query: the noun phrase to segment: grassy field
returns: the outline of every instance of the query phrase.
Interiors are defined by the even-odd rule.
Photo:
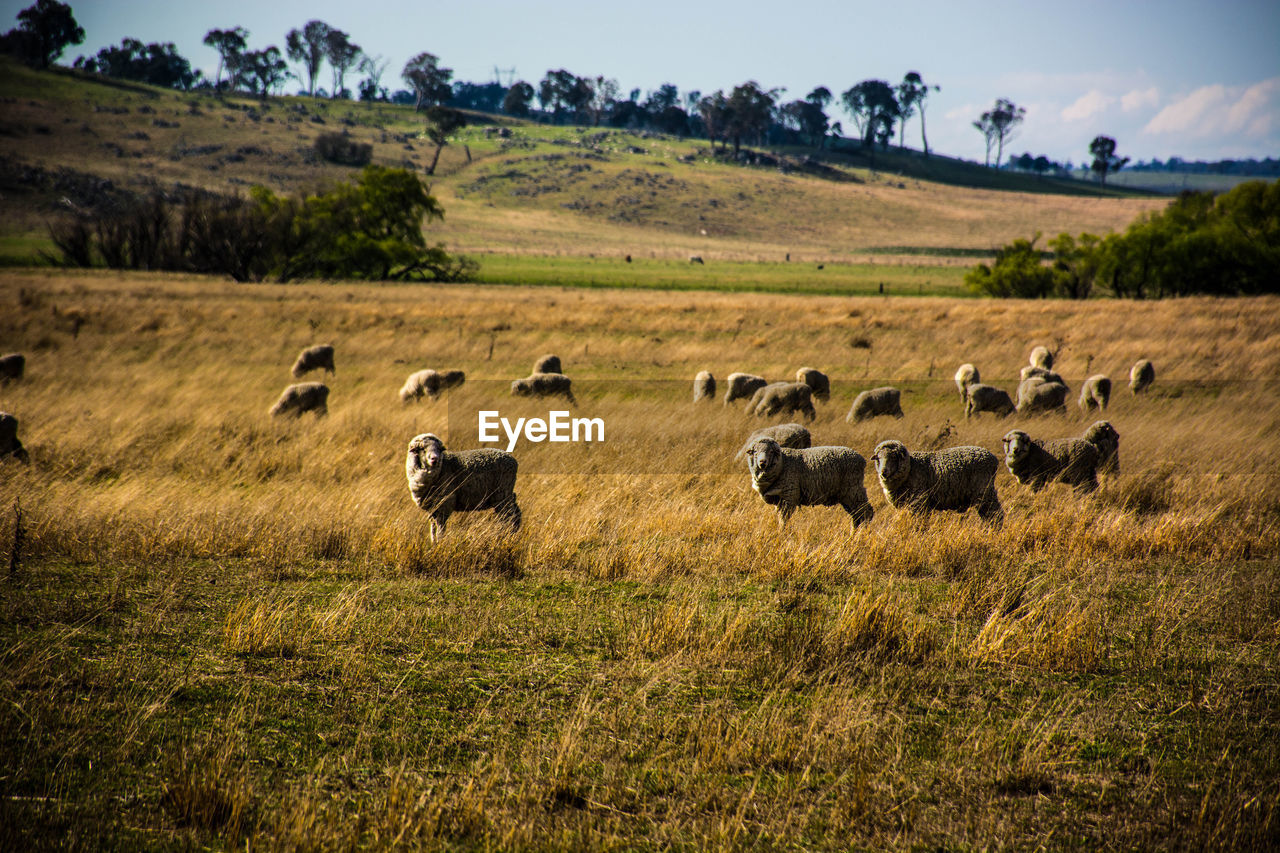
[[[1117,304],[476,286],[240,285],[169,275],[0,271],[0,341],[29,357],[26,380],[0,388],[0,408],[17,414],[32,464],[0,463],[0,558],[19,552],[0,593],[0,848],[291,849],[1276,849],[1280,838],[1280,393],[1280,302],[1272,298]],[[690,379],[699,369],[786,377],[803,364],[828,371],[835,387],[811,427],[818,442],[845,444],[864,454],[891,436],[915,448],[971,443],[994,449],[1015,424],[1039,438],[1078,434],[1089,421],[1077,416],[964,422],[951,375],[962,360],[1007,390],[1035,343],[1055,345],[1068,383],[1102,371],[1118,382],[1109,417],[1121,434],[1121,473],[1088,498],[1056,485],[1035,496],[999,474],[1005,524],[990,528],[972,514],[913,520],[887,507],[871,474],[866,485],[877,517],[854,532],[839,509],[803,509],[782,532],[732,456],[755,424],[734,407],[690,404]],[[561,475],[540,448],[518,447],[525,529],[511,536],[485,515],[457,515],[435,548],[403,482],[404,446],[419,431],[449,432],[472,398],[506,410],[502,386],[544,352],[559,352],[580,393],[576,412],[604,418],[612,438]],[[266,415],[299,348],[323,340],[338,348],[328,418],[281,422]],[[403,408],[395,395],[407,373],[425,366],[466,370],[465,395]],[[904,387],[905,418],[846,425],[844,415],[855,392],[888,381]],[[1135,400],[1123,388],[1128,365],[1144,355],[1158,368],[1151,395]]]

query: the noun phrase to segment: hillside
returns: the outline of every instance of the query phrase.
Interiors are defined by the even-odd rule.
[[[940,156],[927,160],[891,152],[876,155],[874,172],[862,153],[784,151],[755,166],[726,163],[704,141],[600,129],[522,124],[489,116],[471,116],[473,124],[456,135],[441,155],[433,186],[448,215],[432,232],[454,248],[480,253],[681,259],[691,253],[718,259],[826,260],[861,262],[928,249],[987,249],[1020,235],[1116,230],[1165,201],[1108,189],[1106,196],[1075,185],[995,172]],[[317,135],[339,131],[373,147],[373,163],[426,170],[436,150],[422,135],[422,120],[408,107],[283,97],[266,100],[183,93],[85,77],[73,72],[36,73],[1,59],[0,210],[4,216],[3,255],[29,256],[44,242],[47,219],[71,206],[93,205],[115,191],[186,185],[221,192],[242,192],[255,183],[288,193],[349,177],[354,168],[324,162],[313,151]],[[934,253],[911,263],[970,264]]]

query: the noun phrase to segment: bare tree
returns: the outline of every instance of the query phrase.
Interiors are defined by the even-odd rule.
[[[311,20],[300,30],[295,28],[288,32],[286,38],[286,48],[289,58],[302,64],[307,74],[309,95],[314,97],[315,93],[316,78],[326,55],[328,39],[332,29],[328,24],[318,20]]]
[[[999,168],[1005,143],[1013,138],[1017,127],[1025,118],[1025,108],[1016,105],[1008,99],[999,98],[992,109],[983,113],[979,121],[972,123],[983,135],[986,142],[986,165],[990,166],[990,152],[994,144],[997,148],[996,168]]]
[[[902,121],[901,128],[904,135],[906,121],[914,112],[918,111],[921,119],[922,147],[924,155],[927,159],[929,155],[925,125],[925,104],[930,90],[939,91],[939,86],[926,84],[919,73],[915,71],[909,71],[897,88],[898,101],[902,112]],[[900,148],[903,144],[900,135]]]
[[[216,50],[220,58],[215,83],[215,89],[220,88],[221,84],[222,74],[224,67],[230,71],[233,63],[233,58],[243,53],[247,46],[248,31],[242,27],[237,27],[227,30],[213,29],[207,32],[203,40],[204,44]],[[228,79],[228,88],[235,88],[236,83],[235,79]]]

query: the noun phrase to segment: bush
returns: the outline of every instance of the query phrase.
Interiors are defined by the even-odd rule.
[[[317,154],[325,160],[336,164],[354,166],[365,166],[371,163],[373,146],[369,143],[358,143],[346,134],[333,132],[319,135],[314,144]]]
[[[1019,239],[997,251],[994,267],[981,263],[965,274],[965,284],[973,292],[990,296],[1026,298],[1041,298],[1049,296],[1053,289],[1054,277],[1051,269],[1043,265],[1041,252],[1033,247],[1040,236],[1038,232],[1031,240]]]

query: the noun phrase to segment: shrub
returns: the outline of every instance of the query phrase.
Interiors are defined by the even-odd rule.
[[[318,155],[325,160],[336,164],[354,166],[366,166],[371,162],[373,146],[369,143],[359,143],[346,134],[337,132],[320,134],[315,141],[314,147]]]

